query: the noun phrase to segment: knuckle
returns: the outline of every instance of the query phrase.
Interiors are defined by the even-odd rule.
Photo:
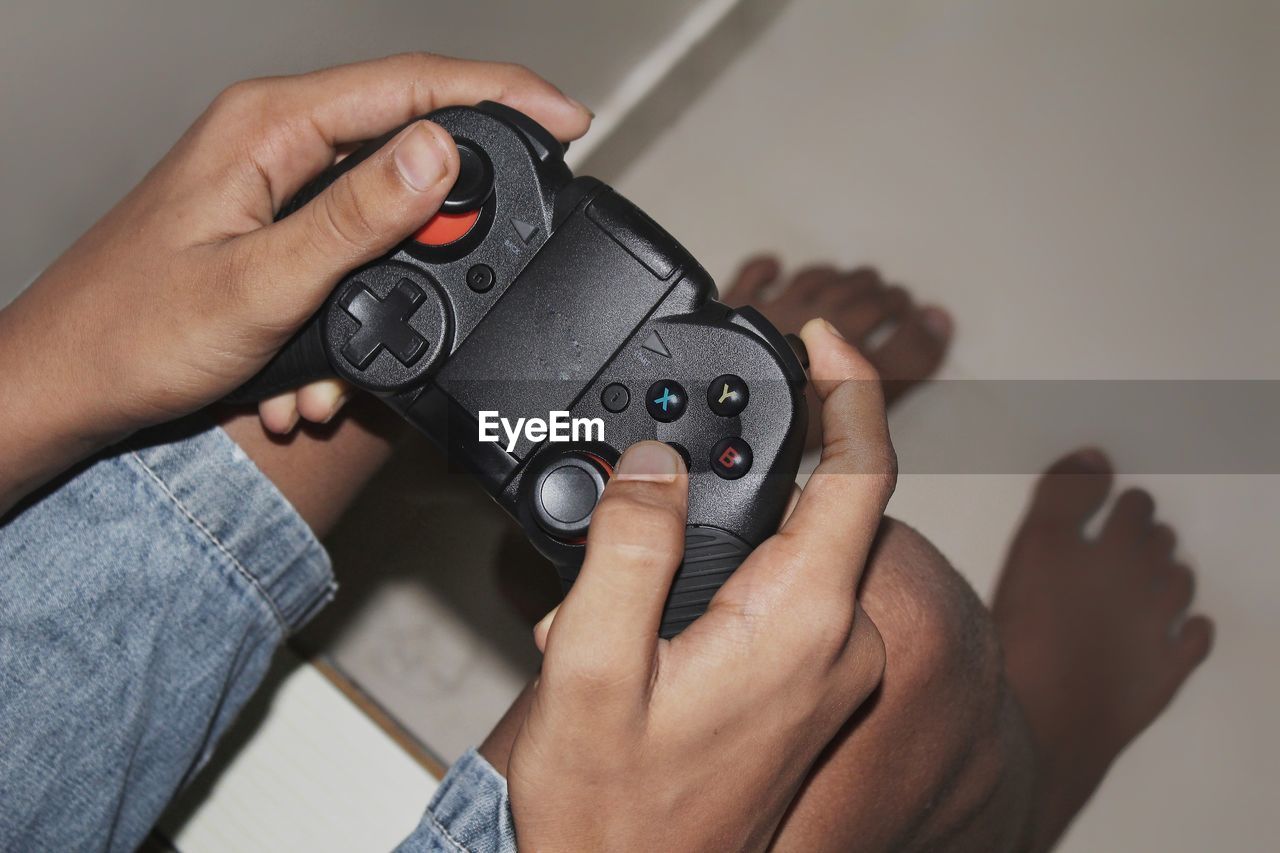
[[[500,63],[496,67],[499,84],[500,97],[504,97],[517,92],[535,89],[552,88],[550,84],[534,71],[526,66],[516,63]]]
[[[806,642],[811,654],[822,655],[833,662],[844,654],[851,641],[854,632],[855,612],[851,596],[837,594],[815,597],[810,596],[809,600],[801,603],[805,616],[811,627],[807,633]]]
[[[869,440],[863,436],[851,434],[832,437],[824,449],[824,460],[834,472],[856,475],[876,500],[886,503],[896,489],[899,467],[896,451],[886,436]]]
[[[388,57],[387,61],[394,71],[410,74],[424,73],[430,70],[440,62],[440,57],[428,51],[407,51]]]
[[[215,98],[207,112],[212,116],[219,119],[240,119],[261,113],[269,101],[270,80],[262,78],[255,78],[236,82],[222,90]]]
[[[589,537],[593,542],[629,559],[646,562],[661,561],[678,561],[683,555],[683,535],[684,520],[677,510],[661,503],[636,499],[632,496],[605,496],[597,506],[592,517]]]
[[[523,64],[511,62],[499,63],[498,68],[504,78],[513,83],[524,84],[542,80],[532,70]]]
[[[361,252],[377,238],[377,229],[368,206],[362,198],[351,173],[346,173],[333,183],[318,199],[319,203],[314,205],[315,228],[312,230],[324,239],[335,239],[354,254]]]

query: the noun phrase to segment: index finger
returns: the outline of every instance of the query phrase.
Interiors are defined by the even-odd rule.
[[[528,69],[518,65],[459,59],[415,52],[334,67],[300,75],[250,81],[244,86],[261,88],[267,96],[273,116],[283,121],[291,135],[287,145],[266,145],[261,157],[269,162],[273,176],[273,195],[278,206],[314,174],[331,164],[339,146],[375,138],[412,119],[438,108],[496,100],[527,114],[563,142],[575,139],[587,132],[592,116],[589,110]]]
[[[862,355],[835,333],[825,321],[811,320],[801,332],[810,356],[811,385],[822,401],[823,445],[821,461],[802,490],[793,510],[775,539],[795,556],[796,572],[840,588],[856,589],[886,506],[896,483],[896,459],[887,427],[883,394],[878,375]]]

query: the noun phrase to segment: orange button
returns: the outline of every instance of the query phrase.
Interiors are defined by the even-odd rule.
[[[430,246],[444,246],[457,241],[470,232],[478,220],[481,211],[476,210],[459,213],[437,213],[413,236],[416,242]]]

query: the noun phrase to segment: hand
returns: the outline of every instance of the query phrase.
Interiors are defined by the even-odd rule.
[[[535,630],[545,662],[507,764],[511,805],[522,850],[735,850],[764,848],[819,752],[879,683],[885,656],[879,634],[855,601],[860,577],[896,477],[879,382],[867,362],[820,320],[803,329],[823,413],[826,439],[823,458],[778,534],[759,546],[716,596],[706,614],[670,642],[657,637],[664,601],[682,556],[688,482],[680,456],[661,442],[643,442],[626,451],[594,514],[581,573],[564,602]]]
[[[524,111],[564,141],[584,134],[591,113],[524,68],[422,55],[403,55],[296,76],[247,81],[224,91],[143,181],[47,270],[33,286],[0,314],[0,360],[7,372],[0,388],[0,437],[0,513],[20,492],[72,462],[143,427],[185,415],[221,398],[256,373],[318,307],[345,273],[391,249],[435,212],[457,177],[457,151],[447,132],[425,120],[407,127],[379,152],[342,177],[296,214],[273,224],[280,206],[349,146],[439,107],[495,99]],[[267,427],[287,431],[299,417],[327,421],[341,402],[342,385],[328,381],[262,407]]]

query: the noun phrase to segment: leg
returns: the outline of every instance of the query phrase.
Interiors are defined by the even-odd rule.
[[[1005,680],[998,641],[990,617],[972,590],[928,541],[906,525],[886,520],[860,592],[864,608],[880,630],[886,646],[885,678],[873,704],[860,710],[820,758],[774,840],[776,850],[1008,850],[1022,847],[1031,813],[1034,766],[1026,725]]]
[[[885,681],[877,704],[852,721],[814,771],[777,839],[777,846],[801,849],[1050,849],[1099,784],[1115,757],[1159,715],[1210,649],[1212,625],[1202,616],[1187,616],[1195,587],[1190,570],[1173,559],[1175,536],[1168,526],[1155,523],[1151,496],[1136,490],[1121,494],[1097,539],[1087,538],[1082,529],[1106,499],[1113,478],[1107,461],[1097,452],[1085,451],[1060,459],[1042,479],[1003,569],[991,618],[928,542],[899,525],[885,530],[862,592],[865,607],[884,635],[887,658]]]
[[[372,398],[362,395],[345,407],[333,421],[324,425],[305,424],[285,438],[271,434],[262,428],[256,413],[239,411],[227,413],[219,420],[223,428],[285,496],[317,535],[323,538],[372,476],[391,455],[395,440],[404,431],[404,423],[388,409]]]
[[[1192,572],[1174,558],[1176,538],[1170,526],[1154,522],[1154,503],[1147,492],[1132,489],[1119,495],[1097,538],[1084,536],[1084,524],[1098,511],[1111,489],[1112,473],[1108,462],[1098,451],[1081,451],[1059,460],[1040,481],[1028,512],[1014,539],[996,592],[993,614],[1004,648],[1008,678],[1029,722],[1041,775],[1035,823],[1035,850],[1049,849],[1089,798],[1118,754],[1162,712],[1193,670],[1205,659],[1211,646],[1212,624],[1203,616],[1187,615],[1195,592]]]

